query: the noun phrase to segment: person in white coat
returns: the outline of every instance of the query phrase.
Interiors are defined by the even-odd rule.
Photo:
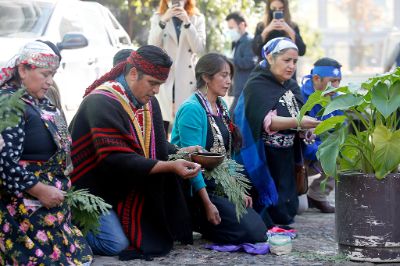
[[[194,71],[198,56],[204,52],[206,43],[205,20],[204,15],[200,13],[196,6],[195,0],[161,0],[158,12],[154,14],[151,20],[151,26],[148,40],[148,44],[157,46],[165,50],[172,59],[173,63],[167,81],[161,86],[160,91],[157,97],[161,107],[166,133],[168,134],[169,124],[173,123],[176,111],[179,107],[194,91],[196,84],[195,73]]]

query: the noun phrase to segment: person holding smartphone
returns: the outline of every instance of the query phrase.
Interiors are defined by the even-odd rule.
[[[300,34],[299,27],[291,19],[288,0],[267,0],[266,5],[265,12],[263,20],[257,24],[255,35],[253,41],[253,51],[258,57],[260,62],[262,59],[262,53],[261,55],[262,48],[268,41],[273,39],[277,37],[287,37],[291,39],[295,43],[298,48],[298,55],[303,56],[306,51],[306,46]]]
[[[161,0],[158,10],[151,19],[151,26],[148,39],[148,44],[157,46],[165,50],[172,59],[173,63],[167,80],[160,88],[158,98],[162,112],[166,134],[168,134],[169,124],[173,122],[176,111],[183,102],[186,99],[191,95],[195,88],[196,84],[195,72],[194,71],[197,58],[204,52],[206,43],[205,20],[204,15],[200,13],[196,6],[196,0]]]

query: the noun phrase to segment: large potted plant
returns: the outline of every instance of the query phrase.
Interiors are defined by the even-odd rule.
[[[336,236],[339,246],[339,252],[344,253],[352,260],[378,262],[400,262],[400,177],[398,170],[400,159],[400,132],[399,127],[400,115],[399,111],[400,103],[400,67],[396,71],[371,78],[359,86],[351,85],[337,89],[329,88],[324,92],[318,91],[311,95],[309,99],[302,109],[299,118],[318,103],[323,107],[321,111],[325,115],[335,110],[342,110],[344,115],[332,117],[324,121],[316,128],[315,132],[322,140],[317,153],[317,157],[320,161],[324,171],[329,176],[335,176],[338,181],[335,194],[336,214]],[[327,97],[334,89],[337,93],[335,97]]]

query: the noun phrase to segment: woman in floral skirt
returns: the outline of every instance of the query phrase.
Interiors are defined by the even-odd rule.
[[[17,55],[10,60],[5,68],[0,69],[0,95],[11,95],[20,90],[24,89],[21,98],[23,105],[23,112],[18,112],[15,108],[11,111],[20,119],[16,126],[6,128],[1,134],[5,144],[0,154],[0,265],[89,265],[92,260],[92,253],[79,229],[71,224],[71,215],[70,210],[64,199],[65,192],[70,189],[69,174],[72,170],[70,156],[70,138],[68,134],[66,123],[60,112],[44,95],[53,83],[53,77],[59,65],[61,57],[57,48],[50,42],[35,41],[26,44]]]

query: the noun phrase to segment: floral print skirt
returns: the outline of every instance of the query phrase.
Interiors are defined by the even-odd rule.
[[[85,239],[79,229],[71,224],[71,214],[69,206],[65,203],[58,207],[48,209],[40,205],[40,202],[24,193],[17,196],[12,195],[0,190],[0,265],[89,265],[93,259],[91,250]],[[46,184],[55,186],[60,189],[66,191],[70,188],[70,181],[60,170],[60,166],[56,164],[51,164],[31,163],[25,166],[39,177],[40,181]]]

